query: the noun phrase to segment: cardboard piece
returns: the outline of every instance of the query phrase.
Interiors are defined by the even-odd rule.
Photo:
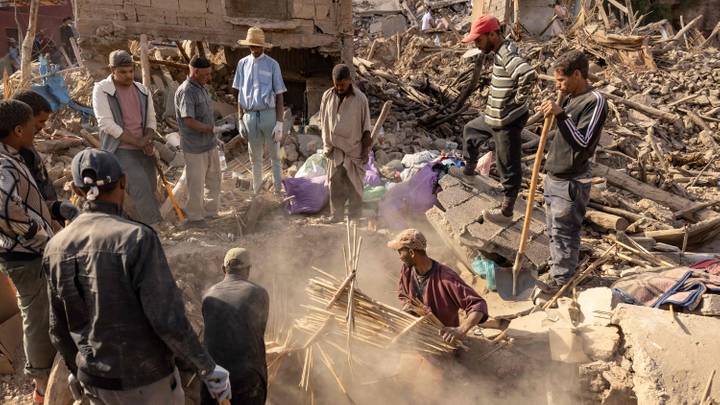
[[[20,313],[16,299],[16,291],[9,278],[5,273],[0,272],[0,374],[11,374],[15,372],[14,368],[15,360],[13,357],[22,346],[22,322]]]

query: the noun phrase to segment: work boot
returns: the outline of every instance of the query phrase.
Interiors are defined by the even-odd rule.
[[[484,221],[492,222],[498,224],[510,224],[513,219],[514,208],[515,202],[515,198],[509,197],[504,197],[501,207],[483,211],[483,217]]]
[[[547,294],[553,295],[559,291],[562,286],[559,284],[557,282],[552,276],[549,272],[541,275],[536,279],[536,287],[543,292]]]

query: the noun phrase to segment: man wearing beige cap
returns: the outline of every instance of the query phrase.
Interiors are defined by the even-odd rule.
[[[158,202],[155,196],[156,186],[156,170],[152,137],[157,126],[152,96],[144,85],[134,80],[134,63],[131,55],[123,50],[114,50],[109,57],[110,76],[94,85],[92,101],[94,111],[100,130],[101,149],[115,154],[128,178],[128,185],[126,192],[130,202],[126,206],[126,213],[132,219],[154,227],[161,221]]]
[[[258,285],[248,281],[251,265],[248,250],[241,248],[232,248],[226,254],[223,265],[224,279],[212,287],[203,298],[202,309],[204,321],[204,342],[210,354],[217,360],[219,364],[231,373],[232,405],[261,405],[265,403],[267,387],[267,368],[265,358],[265,349],[264,336],[269,310],[269,297],[267,291]],[[202,405],[213,405],[218,403],[210,395],[204,388]]]
[[[265,48],[272,48],[271,44],[265,42],[265,35],[261,28],[252,27],[248,30],[246,39],[238,41],[240,45],[249,47],[251,54],[238,62],[232,87],[238,90],[238,114],[239,120],[238,127],[241,136],[248,141],[253,177],[253,190],[256,194],[261,191],[263,176],[263,149],[267,147],[272,167],[275,193],[279,193],[281,189],[281,164],[279,158],[279,143],[282,138],[284,130],[284,94],[287,90],[282,77],[280,66],[274,59],[264,53]]]
[[[426,252],[427,244],[425,236],[416,229],[406,229],[386,245],[397,251],[403,264],[400,277],[398,298],[403,304],[403,310],[420,315],[431,312],[446,326],[442,331],[444,340],[461,339],[475,326],[486,321],[488,317],[487,303],[471,287],[466,284],[454,270],[431,259]],[[458,313],[459,308],[467,315],[461,324]]]

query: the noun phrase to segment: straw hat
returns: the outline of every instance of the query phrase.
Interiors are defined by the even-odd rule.
[[[272,48],[272,44],[266,43],[265,40],[265,35],[262,29],[257,27],[252,27],[248,29],[246,39],[244,40],[239,40],[238,44],[245,46],[256,46],[266,48]]]

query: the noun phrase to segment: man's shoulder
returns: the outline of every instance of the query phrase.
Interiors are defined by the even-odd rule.
[[[255,298],[269,297],[267,290],[261,286],[250,281],[244,280],[223,280],[210,287],[203,297],[203,301],[209,298],[212,298],[222,300],[232,297],[234,294],[243,293]]]
[[[354,86],[353,90],[356,97],[358,97],[359,100],[363,102],[367,102],[367,97],[363,91],[361,90],[356,86]]]

